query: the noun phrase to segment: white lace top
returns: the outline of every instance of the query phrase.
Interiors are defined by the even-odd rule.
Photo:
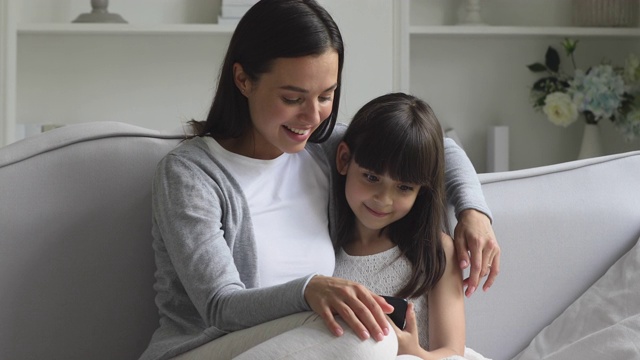
[[[336,264],[334,274],[335,277],[343,278],[360,283],[379,295],[387,295],[394,296],[406,284],[412,271],[410,262],[406,257],[402,256],[398,246],[374,255],[362,256],[352,256],[348,254],[341,248],[336,257]],[[411,300],[415,308],[419,333],[419,340],[420,344],[423,348],[428,349],[428,314],[427,295]]]

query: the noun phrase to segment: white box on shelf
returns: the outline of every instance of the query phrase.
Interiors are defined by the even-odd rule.
[[[260,0],[222,0],[222,5],[234,5],[238,6],[245,5],[251,6],[258,2]]]
[[[500,172],[509,170],[509,126],[493,126],[488,129],[487,136],[487,172]]]
[[[41,124],[18,123],[17,123],[15,127],[15,141],[21,140],[23,139],[43,132]]]
[[[252,5],[229,5],[223,4],[221,10],[221,16],[224,18],[240,18],[250,9]]]

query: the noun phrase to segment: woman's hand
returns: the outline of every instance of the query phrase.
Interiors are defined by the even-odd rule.
[[[471,209],[461,211],[454,233],[454,241],[456,248],[458,260],[462,269],[471,266],[469,276],[464,282],[467,287],[465,293],[467,297],[471,296],[479,286],[480,278],[489,275],[483,286],[483,290],[486,291],[491,287],[499,273],[500,269],[500,257],[501,251],[497,241],[489,218],[481,212]]]
[[[393,312],[393,308],[380,296],[374,294],[365,287],[357,283],[343,279],[318,275],[313,277],[306,286],[304,296],[311,309],[322,317],[330,331],[337,336],[341,336],[345,332],[335,319],[334,314],[338,314],[361,339],[365,340],[372,336],[375,340],[380,341],[390,333],[389,323],[385,314]]]

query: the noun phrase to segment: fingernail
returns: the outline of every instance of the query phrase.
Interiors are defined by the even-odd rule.
[[[467,268],[468,264],[469,263],[465,260],[463,260],[460,262],[460,266],[464,269]]]
[[[369,332],[365,331],[364,330],[361,334],[361,337],[365,340],[370,338],[370,336]]]
[[[382,333],[377,333],[375,337],[374,337],[376,341],[380,341],[384,340],[384,336],[385,337]]]
[[[341,336],[345,333],[344,332],[341,328],[336,328],[335,331],[336,336],[340,337]]]
[[[468,292],[468,295],[466,296],[470,297],[475,292],[476,288],[475,286],[474,286],[470,288]]]
[[[384,329],[383,327],[383,332],[385,336],[389,335],[390,331],[390,329],[386,327]]]

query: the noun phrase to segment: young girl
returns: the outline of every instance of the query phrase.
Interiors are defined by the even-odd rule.
[[[442,130],[431,108],[425,102],[410,95],[396,93],[382,96],[369,102],[355,116],[338,147],[336,157],[337,172],[343,176],[336,176],[337,230],[337,251],[335,276],[359,282],[378,294],[410,298],[405,331],[396,328],[399,344],[399,354],[411,354],[423,359],[439,359],[464,353],[465,339],[464,301],[462,271],[455,264],[454,240],[442,231],[448,229],[444,184],[444,151]]]

